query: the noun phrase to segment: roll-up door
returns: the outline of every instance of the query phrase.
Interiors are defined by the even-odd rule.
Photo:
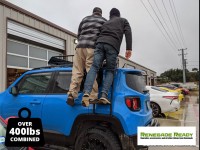
[[[20,37],[37,42],[43,44],[57,48],[61,50],[65,50],[65,42],[64,40],[50,35],[40,31],[27,26],[21,24],[14,21],[8,20],[7,31],[8,34],[14,35]]]

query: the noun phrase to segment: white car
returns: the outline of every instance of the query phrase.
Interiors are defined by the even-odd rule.
[[[173,112],[177,111],[180,107],[180,103],[178,99],[178,93],[170,92],[167,91],[159,88],[160,87],[150,86],[146,86],[146,89],[149,90],[150,96],[150,103],[153,113],[153,117],[157,117],[164,113],[169,112]]]

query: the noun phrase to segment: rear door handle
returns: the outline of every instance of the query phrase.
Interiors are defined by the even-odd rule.
[[[42,103],[40,101],[34,100],[36,101],[31,101],[30,104],[34,104],[39,105]]]

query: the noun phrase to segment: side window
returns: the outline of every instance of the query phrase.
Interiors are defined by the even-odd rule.
[[[62,94],[66,94],[69,90],[69,85],[70,87],[72,73],[70,72],[59,72],[59,73],[56,79],[55,80],[55,81],[53,89],[53,93]]]
[[[38,74],[33,74],[25,76],[25,78],[21,80],[19,84],[18,85],[18,89],[20,94],[42,94],[46,93],[46,91],[48,87],[49,82],[51,77],[51,73],[36,73]]]

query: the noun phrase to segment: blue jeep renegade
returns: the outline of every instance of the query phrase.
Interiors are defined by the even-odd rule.
[[[0,115],[4,118],[12,116],[18,116],[18,112],[21,108],[25,107],[31,110],[31,118],[41,118],[43,127],[46,144],[67,147],[77,150],[85,149],[88,150],[108,150],[143,149],[145,148],[137,145],[137,127],[142,126],[158,126],[158,121],[152,118],[152,111],[149,104],[150,104],[149,93],[145,89],[145,85],[142,71],[133,69],[117,68],[115,74],[113,84],[110,90],[109,97],[111,100],[111,105],[103,105],[93,104],[86,108],[81,105],[81,101],[83,94],[82,86],[78,97],[75,101],[74,108],[66,104],[67,94],[71,80],[72,70],[71,65],[59,64],[57,65],[34,69],[25,73],[20,77],[6,90],[0,94]],[[101,68],[97,79],[99,86],[99,90],[101,90],[101,84],[103,81],[104,72]]]

